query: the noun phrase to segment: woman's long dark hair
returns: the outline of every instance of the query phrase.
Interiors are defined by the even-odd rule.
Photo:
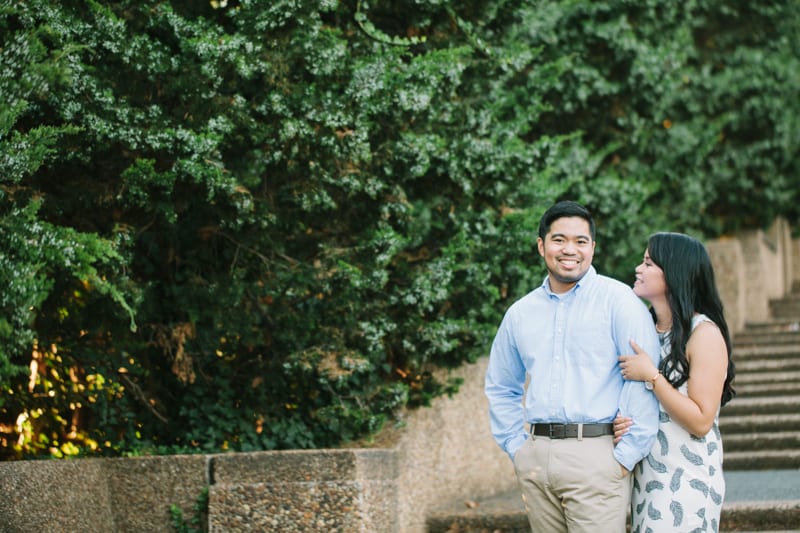
[[[724,383],[720,405],[724,405],[736,395],[731,383],[735,376],[735,367],[731,355],[732,350],[729,329],[723,313],[723,306],[717,290],[713,268],[706,249],[700,241],[685,234],[666,232],[652,234],[648,241],[648,252],[651,260],[663,270],[667,289],[667,298],[672,313],[671,350],[661,361],[659,367],[663,375],[677,388],[689,379],[689,364],[686,354],[686,347],[691,331],[692,319],[695,313],[705,314],[717,325],[723,336],[727,348],[728,360],[727,376]]]

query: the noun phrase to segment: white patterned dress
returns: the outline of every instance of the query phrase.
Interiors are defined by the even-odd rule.
[[[663,533],[718,532],[720,515],[725,492],[725,483],[722,470],[722,441],[718,426],[718,411],[711,429],[707,434],[699,438],[692,435],[671,419],[659,404],[660,423],[657,438],[648,456],[637,465],[634,476],[632,498],[632,522],[631,533]],[[669,333],[660,336],[662,359],[670,348]],[[703,321],[711,321],[704,315],[696,315],[692,322],[692,330]],[[687,395],[688,384],[684,383],[679,389],[682,394]]]

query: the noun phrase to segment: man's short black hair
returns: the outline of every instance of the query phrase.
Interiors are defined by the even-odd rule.
[[[592,241],[595,241],[595,225],[591,213],[584,206],[573,201],[560,201],[549,208],[543,215],[540,221],[538,232],[538,236],[543,240],[549,231],[552,224],[556,219],[567,217],[578,217],[582,218],[588,222]]]

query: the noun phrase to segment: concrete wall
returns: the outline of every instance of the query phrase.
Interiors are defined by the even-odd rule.
[[[488,403],[483,393],[484,378],[488,356],[474,364],[458,369],[454,374],[465,379],[458,394],[452,398],[438,398],[434,409],[417,410],[409,416],[407,426],[396,448],[400,455],[398,520],[399,531],[413,533],[426,531],[424,521],[428,512],[448,503],[458,503],[500,493],[516,487],[516,479],[511,461],[494,441],[489,428]]]
[[[791,238],[791,228],[785,220],[779,218],[767,231],[757,230],[746,231],[735,236],[711,240],[706,243],[714,268],[727,319],[732,333],[740,332],[747,322],[760,322],[770,319],[770,300],[777,299],[789,293],[793,285],[800,282],[800,248],[800,240]]]
[[[746,318],[747,302],[747,277],[745,272],[742,243],[739,239],[728,238],[707,242],[706,247],[714,267],[715,275],[727,322],[731,332],[740,331],[744,326]]]
[[[792,281],[792,286],[796,287],[800,286],[800,239],[790,239],[792,252],[791,259],[790,278]]]

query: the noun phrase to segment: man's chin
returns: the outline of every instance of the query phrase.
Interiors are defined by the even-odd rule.
[[[568,276],[556,273],[552,273],[555,279],[559,282],[565,284],[571,284],[580,281],[586,272],[582,272],[572,275]]]

